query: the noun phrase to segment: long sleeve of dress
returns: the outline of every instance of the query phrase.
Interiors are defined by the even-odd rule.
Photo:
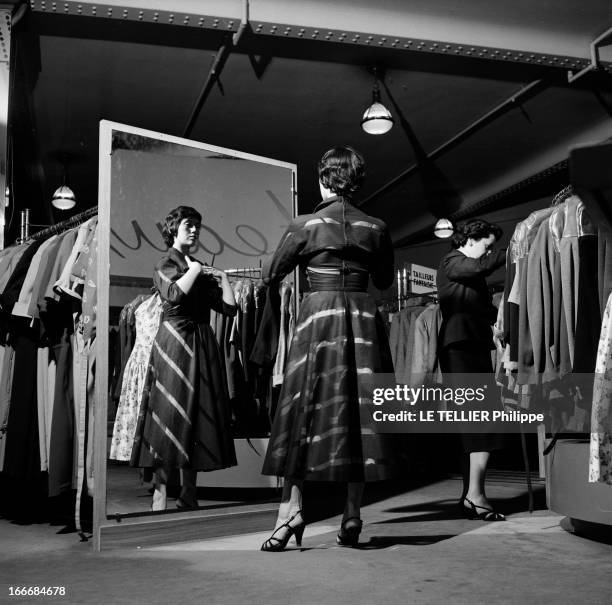
[[[272,282],[279,282],[293,270],[299,263],[300,257],[300,253],[303,249],[307,241],[303,231],[297,223],[292,223],[287,229],[271,259],[266,262],[262,269],[262,279],[265,284],[269,284]]]
[[[463,279],[470,279],[476,277],[485,277],[491,274],[497,269],[506,264],[506,250],[502,249],[494,253],[489,254],[477,259],[472,258],[462,255],[455,255],[447,257],[444,261],[444,264],[448,278],[452,280],[459,281]]]
[[[154,275],[154,283],[161,296],[162,300],[174,305],[180,303],[186,295],[175,282],[185,273],[169,258],[165,257],[156,265]]]
[[[237,305],[228,305],[223,299],[223,291],[214,277],[210,276],[202,276],[197,279],[207,280],[205,282],[205,290],[208,304],[212,310],[227,316],[234,317],[237,313]]]

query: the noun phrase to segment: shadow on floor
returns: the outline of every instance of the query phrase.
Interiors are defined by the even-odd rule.
[[[390,536],[373,536],[367,542],[359,543],[356,548],[360,550],[373,550],[384,549],[399,545],[418,546],[429,546],[455,537],[459,534],[441,534],[439,535],[416,535],[408,536],[404,535]]]

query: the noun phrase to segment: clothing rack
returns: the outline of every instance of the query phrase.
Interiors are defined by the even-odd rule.
[[[230,277],[251,278],[261,278],[261,266],[257,267],[253,267],[231,268],[223,271]]]
[[[44,237],[47,237],[67,230],[82,223],[98,214],[98,207],[93,207],[57,224],[48,227],[32,235],[29,235],[29,211],[23,211],[21,216],[22,220],[21,233],[25,234],[25,238],[18,243],[28,243]]]

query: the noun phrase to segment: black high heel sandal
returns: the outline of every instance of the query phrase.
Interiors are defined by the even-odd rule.
[[[302,514],[302,510],[299,510],[284,523],[274,530],[271,536],[261,545],[261,551],[270,552],[279,552],[285,549],[292,535],[295,536],[296,545],[300,547],[302,542],[302,538],[306,524],[304,520],[295,525],[291,525],[291,523],[297,516]],[[274,536],[281,528],[288,528],[283,538],[278,538]]]
[[[337,535],[336,541],[339,546],[346,546],[355,547],[358,543],[363,524],[362,520],[357,517],[350,517],[341,522],[340,531]],[[349,527],[346,526],[347,522],[357,520],[358,523]]]
[[[497,521],[506,521],[505,516],[491,508],[475,505],[472,501],[465,497],[463,501],[470,505],[470,510],[464,506],[465,515],[470,519],[477,519],[490,522]],[[483,511],[484,512],[478,512],[477,508]]]

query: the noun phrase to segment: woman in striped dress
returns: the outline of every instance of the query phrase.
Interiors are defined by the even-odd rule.
[[[284,489],[275,530],[262,546],[263,551],[282,551],[293,534],[300,545],[305,524],[301,510],[302,480],[343,482],[347,484],[347,500],[337,542],[342,545],[356,546],[361,529],[360,508],[364,482],[390,478],[397,466],[389,438],[374,432],[361,422],[360,413],[372,398],[359,376],[381,373],[393,374],[393,369],[387,336],[375,303],[367,292],[369,275],[378,289],[387,289],[393,282],[393,251],[386,225],[380,220],[367,215],[351,204],[351,196],[361,185],[365,169],[363,158],[350,147],[338,147],[327,152],[318,164],[322,201],[312,214],[298,217],[290,224],[270,262],[263,269],[263,279],[273,288],[298,265],[306,270],[311,290],[304,298],[289,351],[285,374],[262,474],[284,476]]]
[[[163,510],[166,506],[166,485],[169,472],[173,469],[182,469],[183,488],[177,506],[182,507],[197,506],[195,472],[215,470],[237,465],[230,425],[230,405],[220,352],[210,324],[210,309],[232,316],[237,312],[233,291],[225,272],[201,264],[189,255],[189,251],[197,241],[201,224],[201,214],[191,207],[179,206],[167,215],[162,233],[169,250],[155,267],[154,282],[163,302],[161,322],[154,343],[140,409],[131,462],[133,466],[155,468],[155,487],[152,510]]]

